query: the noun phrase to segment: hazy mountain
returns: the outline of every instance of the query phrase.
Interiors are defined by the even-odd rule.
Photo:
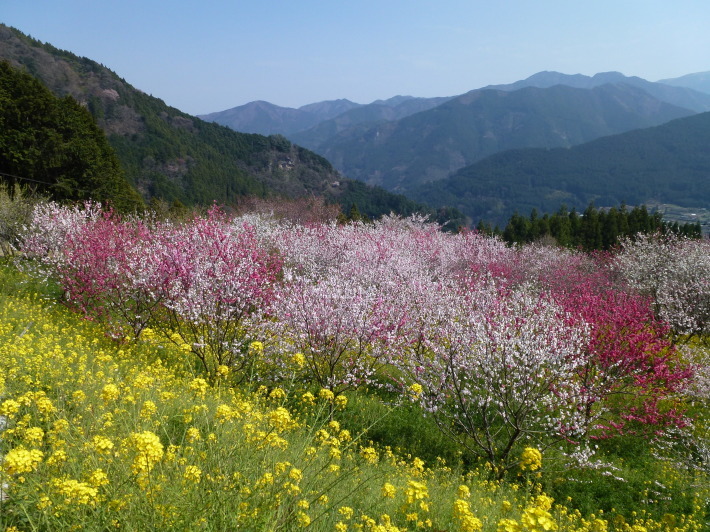
[[[679,83],[651,82],[635,76],[626,76],[618,72],[610,72],[598,73],[591,77],[579,74],[569,75],[551,71],[543,71],[535,74],[526,79],[505,85],[491,85],[484,88],[489,89],[512,91],[528,87],[548,88],[557,85],[564,85],[577,88],[590,89],[609,83],[630,85],[641,89],[658,99],[671,104],[698,112],[710,111],[710,96],[709,91],[695,90],[692,86]],[[669,85],[678,85],[670,88]]]
[[[613,206],[625,202],[629,204],[666,203],[687,207],[706,207],[710,201],[710,113],[702,113],[658,126],[606,137],[567,149],[522,149],[498,153],[463,169],[445,180],[424,185],[410,192],[410,196],[434,205],[443,204],[455,206],[475,220],[483,219],[502,224],[513,212],[528,213],[533,207],[542,212],[555,212],[562,204],[582,210],[593,200],[597,206]]]
[[[277,106],[268,102],[257,101],[223,111],[215,112],[198,116],[206,121],[215,122],[241,132],[269,135],[280,134],[305,147],[317,146],[319,139],[327,138],[334,133],[352,125],[368,122],[377,122],[383,120],[395,120],[423,110],[429,109],[447,100],[449,98],[416,98],[409,96],[396,96],[385,100],[378,100],[370,104],[358,104],[345,99],[319,102],[305,105],[297,109]],[[316,128],[310,133],[311,128]]]
[[[529,87],[513,91],[491,90],[475,90],[450,100],[429,110],[373,126],[360,124],[341,131],[319,145],[316,151],[328,159],[345,175],[392,190],[404,192],[425,182],[442,179],[459,169],[496,152],[520,147],[567,147],[603,136],[663,123],[676,118],[690,115],[694,112],[661,101],[638,88],[623,84],[608,84],[588,89],[557,85],[546,88]]]
[[[660,83],[680,87],[684,87],[705,93],[710,94],[710,72],[702,72],[698,73],[689,74],[676,78],[659,80],[658,83]]]
[[[453,98],[450,97],[430,98],[418,98],[397,96],[386,100],[378,100],[370,104],[354,108],[335,117],[321,122],[310,129],[288,135],[289,139],[300,145],[313,150],[318,150],[323,144],[336,135],[350,128],[355,127],[360,131],[365,127],[372,126],[381,122],[394,121],[433,108]]]
[[[215,122],[240,132],[266,135],[281,134],[286,136],[312,127],[319,123],[332,118],[359,106],[359,104],[344,100],[327,101],[310,104],[297,109],[278,106],[264,101],[257,101],[223,111],[215,112],[198,116],[204,120],[210,122]]]

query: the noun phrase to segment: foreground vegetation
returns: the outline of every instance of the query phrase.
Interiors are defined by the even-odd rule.
[[[446,235],[420,220],[385,219],[371,225],[292,224],[257,215],[231,219],[216,210],[181,223],[149,218],[121,218],[91,205],[73,208],[39,203],[16,243],[23,251],[0,269],[0,525],[9,530],[117,529],[388,530],[540,531],[545,530],[702,530],[708,527],[708,395],[707,242],[642,236],[614,256],[598,257],[546,247],[513,248],[475,234]]]

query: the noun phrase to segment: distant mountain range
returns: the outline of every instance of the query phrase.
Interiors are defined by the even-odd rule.
[[[513,84],[489,86],[455,97],[422,99],[399,97],[366,105],[352,104],[344,112],[311,125],[316,117],[306,109],[325,104],[332,111],[334,102],[323,102],[295,110],[282,108],[259,102],[205,116],[231,127],[245,125],[257,106],[268,105],[274,120],[260,123],[261,127],[286,135],[289,139],[322,155],[346,176],[406,194],[426,183],[447,178],[451,174],[490,155],[510,149],[570,147],[604,136],[662,124],[670,120],[710,110],[710,94],[682,86],[689,83],[699,87],[699,75],[671,80],[667,83],[651,82],[612,71],[591,76],[562,74],[557,72],[541,72]],[[277,120],[296,115],[310,118],[287,130],[278,130]]]
[[[204,120],[221,124],[237,131],[267,135],[280,134],[289,137],[316,127],[321,134],[314,133],[315,137],[327,133],[331,135],[349,126],[365,122],[375,122],[383,120],[395,120],[437,106],[449,98],[416,98],[409,96],[396,96],[386,100],[379,100],[366,105],[358,104],[345,99],[326,101],[306,105],[297,109],[282,107],[263,101],[256,101],[230,109],[197,116]]]
[[[659,83],[675,86],[689,88],[701,92],[710,94],[710,72],[703,72],[699,73],[688,74],[677,78],[659,80]]]
[[[312,149],[325,157],[346,175],[387,189],[405,193],[424,183],[443,179],[452,173],[489,155],[509,149],[528,147],[568,147],[607,135],[660,124],[679,117],[691,115],[692,111],[663,102],[632,86],[607,84],[590,89],[580,89],[559,85],[548,88],[528,87],[514,91],[484,89],[472,91],[431,109],[396,120],[369,126],[361,125],[344,130]]]
[[[548,71],[535,74],[524,80],[505,85],[492,85],[484,88],[498,90],[513,91],[528,87],[547,88],[557,85],[561,85],[583,89],[590,89],[609,84],[622,84],[632,86],[642,90],[658,100],[697,112],[710,111],[710,90],[692,88],[688,81],[670,80],[663,82],[651,82],[635,76],[626,76],[618,72],[612,72],[598,73],[591,77],[579,74],[571,75]]]

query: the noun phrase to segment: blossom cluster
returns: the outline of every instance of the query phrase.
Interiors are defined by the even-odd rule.
[[[269,385],[292,381],[323,387],[336,395],[363,386],[394,386],[437,417],[455,440],[500,468],[500,475],[517,466],[519,444],[526,439],[541,448],[559,440],[574,444],[590,437],[607,437],[646,425],[653,431],[684,424],[682,411],[667,404],[692,376],[668,339],[668,327],[653,314],[652,302],[622,281],[617,264],[630,264],[631,244],[617,262],[542,246],[515,249],[475,233],[445,234],[421,218],[386,217],[373,224],[314,224],[301,226],[257,216],[230,219],[217,208],[182,225],[137,218],[122,219],[89,203],[83,209],[39,206],[25,236],[25,252],[54,273],[64,289],[66,298],[91,317],[104,318],[123,335],[127,330],[161,345],[168,341],[197,356],[209,382],[259,380]]]

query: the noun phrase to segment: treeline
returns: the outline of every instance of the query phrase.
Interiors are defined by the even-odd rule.
[[[649,212],[645,206],[639,206],[629,209],[624,205],[607,209],[598,209],[591,203],[581,215],[573,208],[570,212],[564,205],[556,213],[539,215],[535,208],[527,218],[516,212],[509,220],[504,229],[481,222],[477,226],[478,231],[502,237],[509,244],[522,244],[545,240],[553,240],[558,245],[571,248],[579,248],[586,251],[601,250],[608,250],[617,245],[620,238],[641,233],[668,232],[693,238],[701,238],[702,234],[700,223],[689,223],[667,222],[662,219],[662,214],[658,212]]]

